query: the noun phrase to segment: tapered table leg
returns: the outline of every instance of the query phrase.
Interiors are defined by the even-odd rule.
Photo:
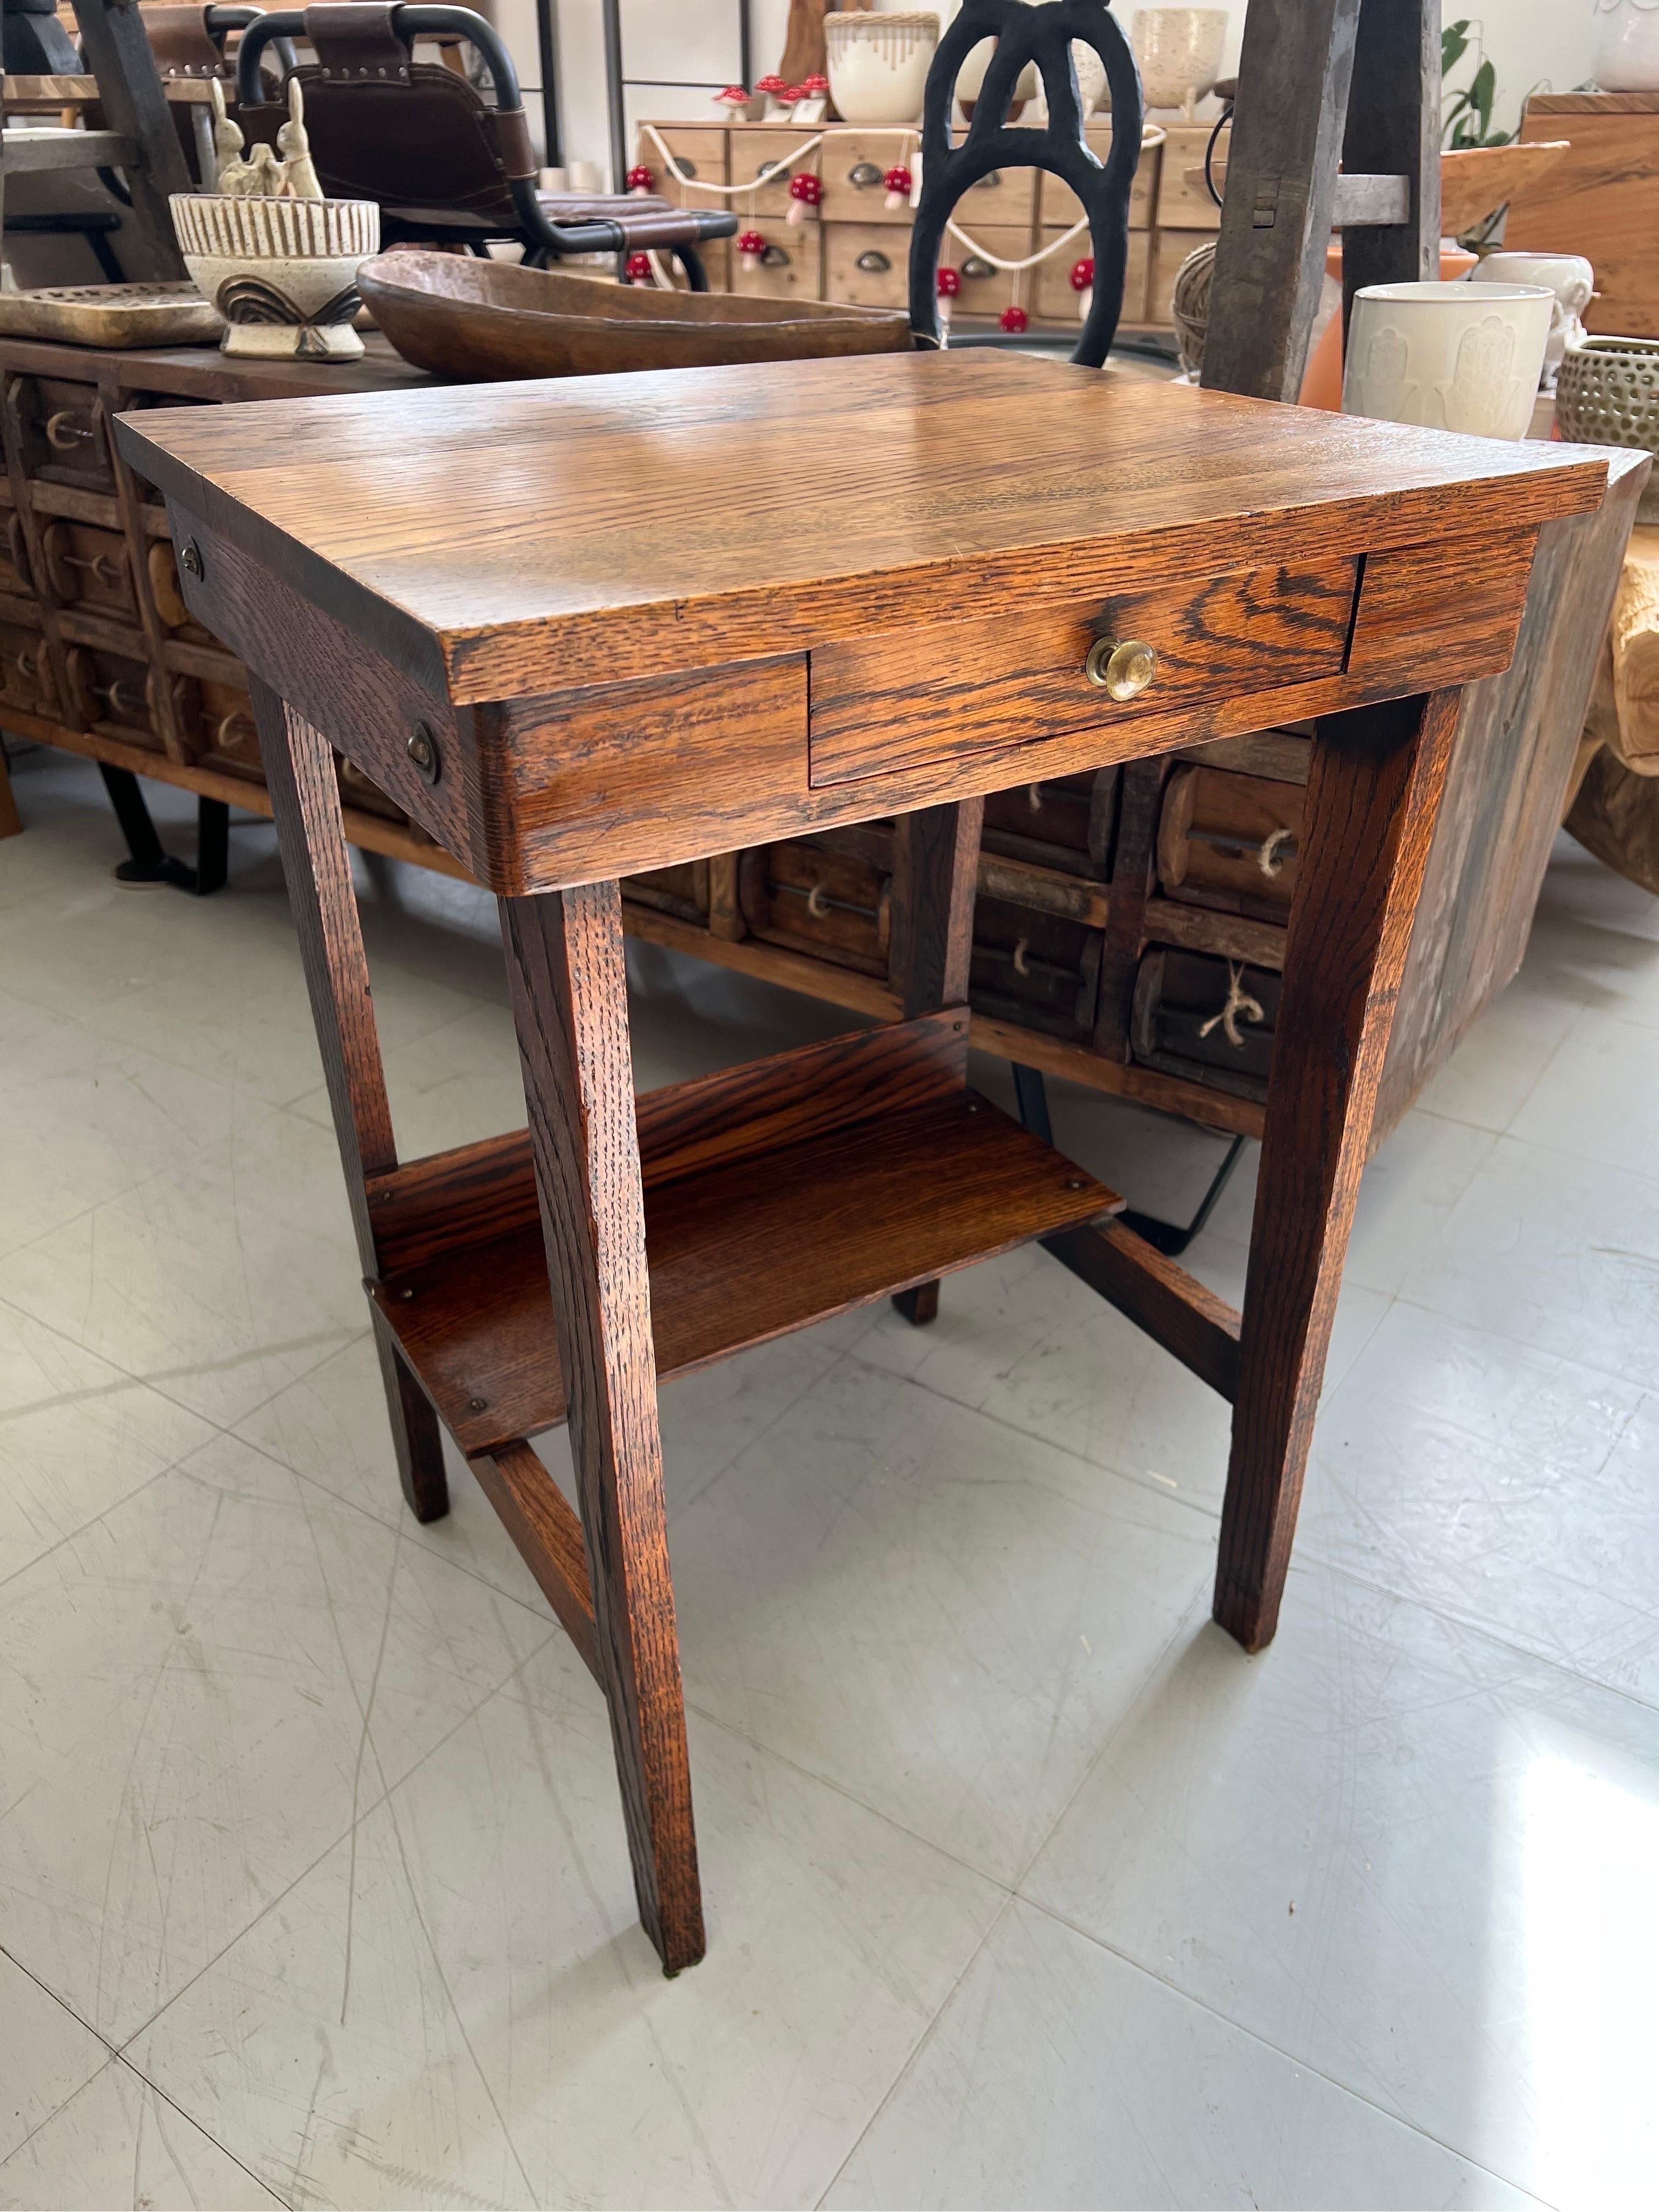
[[[1336,1302],[1395,1007],[1458,716],[1461,692],[1449,690],[1322,720],[1313,751],[1297,886],[1289,925],[1243,1308],[1231,1457],[1222,1524],[1213,1617],[1251,1651],[1267,1645],[1275,1631]]]
[[[521,1061],[592,1589],[600,1674],[607,1697],[641,1921],[672,1975],[702,1957],[704,1941],[674,1602],[667,1551],[641,1184],[631,1073],[619,890],[614,882],[501,902],[501,925]]]
[[[252,684],[256,721],[289,896],[295,920],[364,1278],[372,1280],[380,1272],[366,1185],[368,1176],[388,1171],[398,1164],[331,747],[325,738],[257,678]],[[410,1510],[424,1523],[447,1513],[448,1498],[439,1423],[378,1321],[375,1334],[401,1486]]]

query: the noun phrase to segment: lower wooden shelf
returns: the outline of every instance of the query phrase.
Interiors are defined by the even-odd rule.
[[[885,1117],[860,1121],[665,1183],[653,1183],[652,1131],[642,1111],[641,1142],[654,1339],[659,1375],[672,1376],[1121,1207],[1122,1200],[974,1093],[960,1091]],[[461,1450],[469,1456],[534,1434],[563,1420],[566,1403],[527,1133],[414,1164],[389,1179],[402,1249],[421,1248],[428,1256],[370,1288],[404,1354]],[[424,1224],[396,1194],[431,1190],[430,1223]]]

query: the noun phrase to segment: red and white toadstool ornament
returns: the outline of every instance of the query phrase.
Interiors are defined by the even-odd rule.
[[[766,96],[768,118],[772,117],[777,112],[786,94],[785,80],[779,75],[774,73],[758,80],[756,88],[757,92]]]
[[[1070,282],[1073,289],[1079,295],[1079,319],[1086,321],[1091,307],[1096,264],[1093,256],[1085,256],[1075,263],[1070,273]]]
[[[789,188],[790,202],[787,220],[792,225],[802,224],[808,208],[816,210],[823,201],[823,185],[817,174],[802,171],[793,176]]]
[[[647,252],[635,252],[629,254],[626,264],[626,281],[630,284],[652,284],[655,278],[651,256]]]
[[[908,200],[915,183],[910,167],[898,163],[886,172],[884,179],[885,191],[884,205],[889,211],[899,210]]]
[[[936,286],[939,317],[942,327],[948,332],[951,318],[951,302],[961,295],[963,279],[959,270],[947,264],[940,266],[937,273]]]
[[[801,98],[809,100],[823,97],[830,91],[828,76],[821,72],[812,72],[802,80],[799,88]]]
[[[743,233],[736,240],[743,272],[752,274],[762,267],[767,250],[767,241],[763,234],[757,230],[751,229]]]
[[[746,118],[752,97],[747,88],[738,85],[729,85],[715,95],[715,104],[726,109],[728,122],[736,123]]]
[[[1001,330],[1006,333],[1016,335],[1026,332],[1029,327],[1029,317],[1025,308],[1016,302],[1006,307],[1002,312],[1000,319]]]
[[[629,194],[635,196],[648,196],[653,192],[656,181],[654,173],[648,166],[639,163],[627,172],[626,188]]]

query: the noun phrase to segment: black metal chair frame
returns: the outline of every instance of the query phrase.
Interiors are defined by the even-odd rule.
[[[1089,219],[1096,274],[1090,311],[1072,359],[1082,366],[1100,367],[1108,355],[1120,315],[1127,269],[1130,195],[1140,152],[1144,102],[1138,66],[1125,35],[1103,0],[968,0],[941,40],[928,73],[924,95],[921,189],[910,244],[909,300],[911,327],[923,347],[941,343],[936,276],[945,225],[965,191],[995,170],[1034,166],[1058,176],[1077,195]],[[1112,104],[1113,143],[1103,164],[1087,143],[1072,43],[1091,46],[1106,70]],[[960,66],[971,48],[988,36],[998,41],[963,143],[951,143],[951,110]],[[1009,126],[1007,118],[1020,75],[1032,63],[1038,68],[1046,95],[1048,121],[1042,129]]]
[[[462,7],[404,2],[392,11],[393,33],[411,49],[419,36],[459,38],[473,46],[483,58],[498,114],[522,113],[522,97],[514,64],[498,33],[482,17]],[[506,181],[519,221],[518,231],[531,265],[575,255],[623,252],[628,239],[621,223],[603,218],[561,224],[550,219],[541,206],[534,178],[509,177]],[[238,57],[238,100],[251,106],[258,98],[258,60],[263,49],[275,39],[305,37],[303,10],[273,11],[259,16],[244,34]],[[692,290],[707,291],[708,277],[695,247],[688,244],[667,248],[682,264]],[[702,237],[732,236],[738,228],[736,216],[712,215],[701,218]]]

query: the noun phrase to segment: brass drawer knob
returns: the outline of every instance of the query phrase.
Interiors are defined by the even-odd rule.
[[[1149,644],[1138,639],[1120,641],[1101,637],[1091,647],[1085,659],[1085,672],[1091,684],[1105,690],[1113,699],[1121,702],[1134,698],[1148,688],[1157,671],[1157,654]]]

